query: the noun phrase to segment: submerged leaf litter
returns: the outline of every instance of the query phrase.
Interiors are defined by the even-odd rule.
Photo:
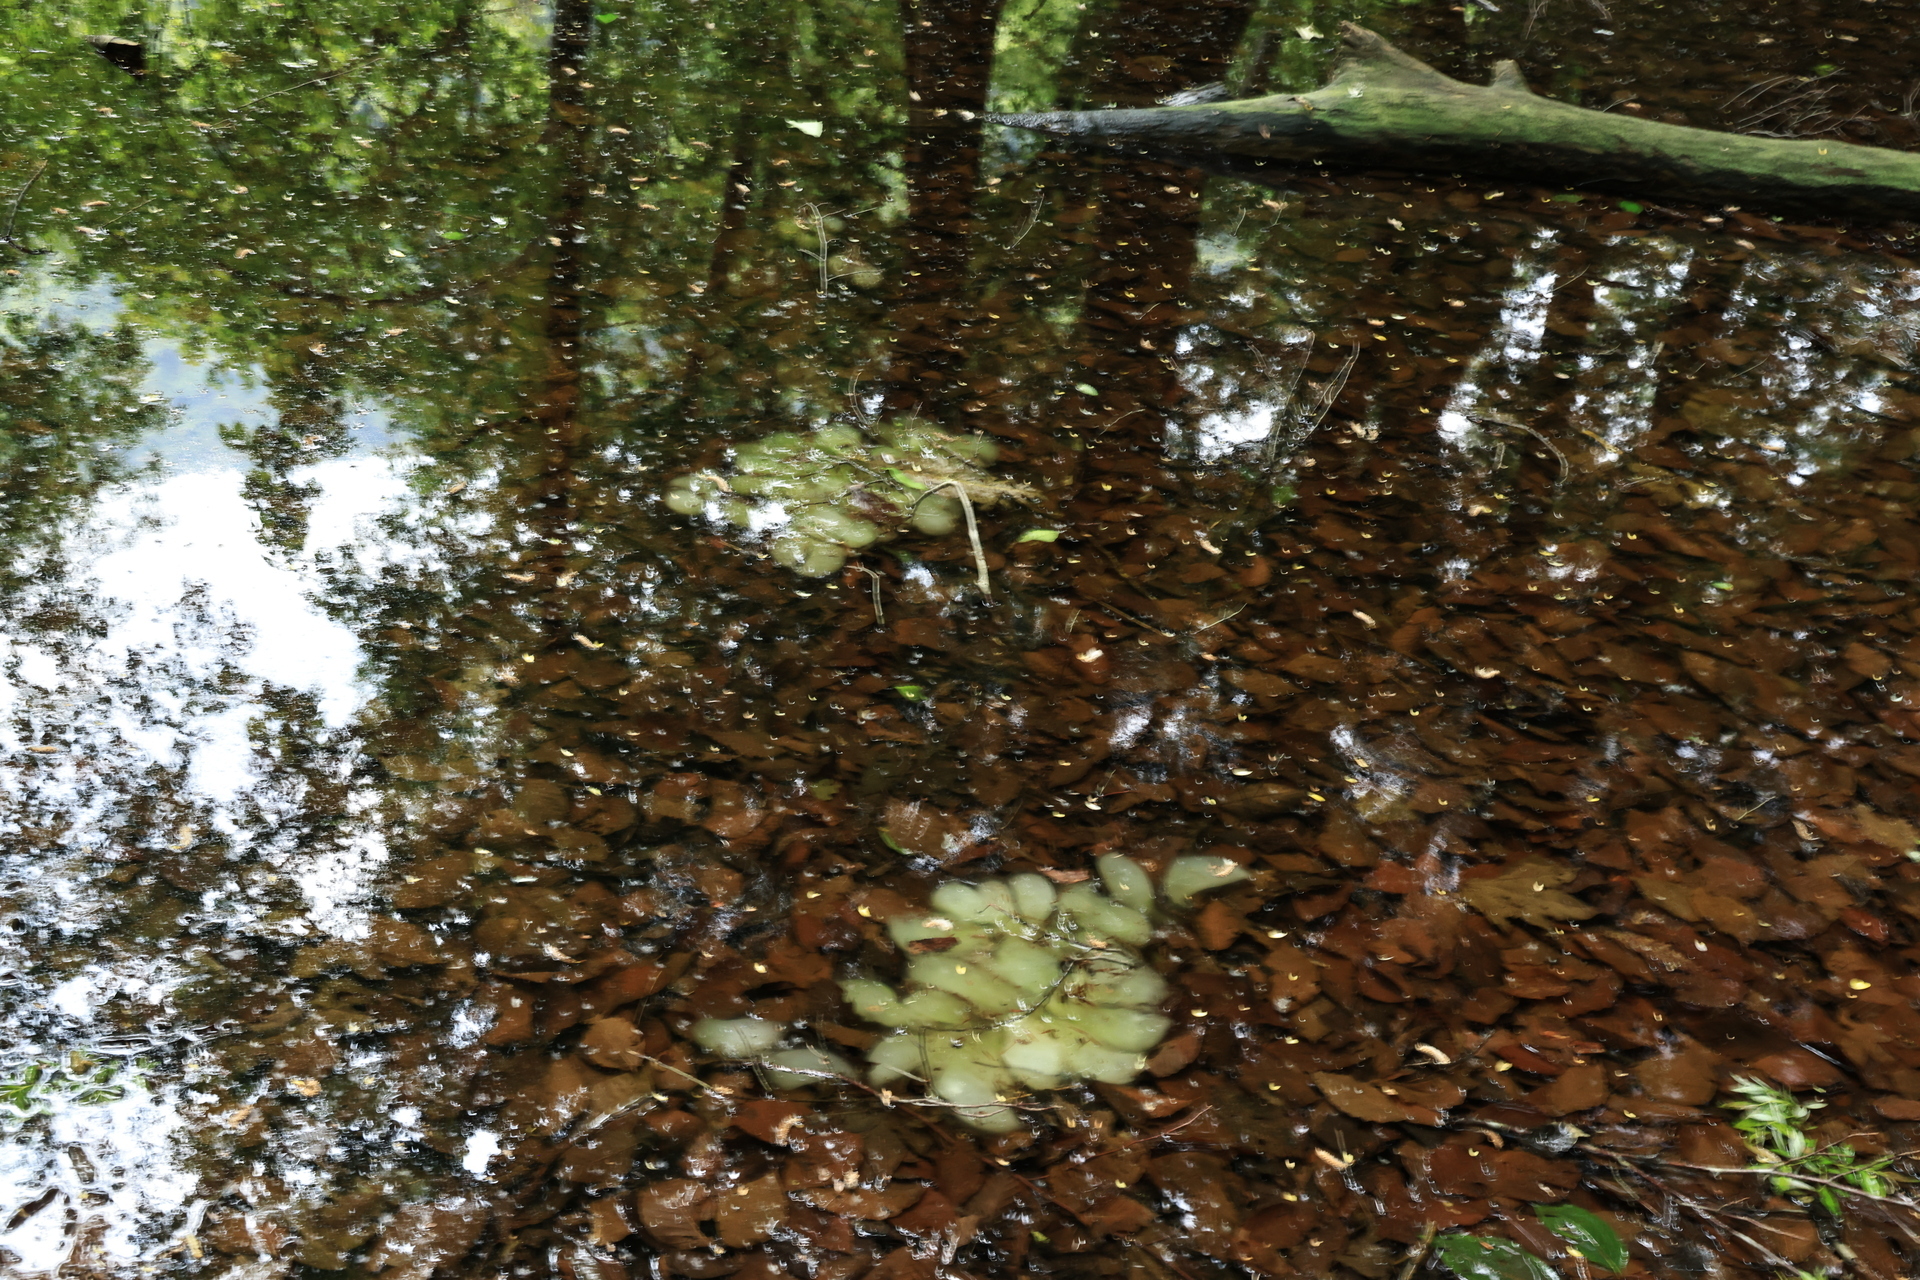
[[[0,1272],[23,1277],[1062,1280],[1915,1274],[1920,1103],[1920,390],[1908,230],[1815,225],[1618,194],[1466,187],[1443,176],[1201,171],[1173,158],[1066,154],[986,126],[984,112],[1316,86],[1343,17],[1468,80],[1510,56],[1542,93],[1709,126],[1919,146],[1899,14],[1676,5],[1596,28],[1593,7],[1075,3],[917,6],[253,5],[216,1],[162,14],[43,4],[6,19],[0,380]]]

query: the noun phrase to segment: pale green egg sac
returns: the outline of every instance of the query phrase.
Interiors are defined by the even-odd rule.
[[[751,526],[759,513],[787,519],[772,535],[767,549],[776,562],[802,576],[819,577],[838,572],[852,555],[910,532],[942,538],[963,528],[964,505],[952,486],[963,485],[976,509],[1026,491],[996,481],[984,470],[1000,456],[997,444],[982,435],[951,435],[922,422],[896,420],[875,425],[872,439],[852,424],[832,424],[808,433],[777,431],[734,448],[730,473],[703,472],[678,476],[670,482],[662,500],[677,515],[711,517],[726,525]]]
[[[1061,890],[1037,873],[939,885],[924,910],[895,916],[886,923],[891,938],[908,956],[902,989],[866,976],[841,982],[842,995],[860,1018],[890,1030],[867,1053],[867,1083],[898,1094],[915,1085],[971,1128],[1005,1133],[1021,1126],[1021,1103],[1031,1095],[1085,1081],[1125,1084],[1136,1078],[1172,1023],[1160,1010],[1170,990],[1139,949],[1152,939],[1165,907],[1190,907],[1198,893],[1250,878],[1244,868],[1224,857],[1174,858],[1155,885],[1144,867],[1123,855],[1104,855],[1095,861],[1100,878]],[[781,1024],[750,1017],[700,1020],[690,1030],[695,1044],[713,1056],[753,1062],[771,1088],[794,1089],[857,1077],[858,1068],[832,1052],[810,1046],[789,1047],[793,1030]]]
[[[864,977],[842,983],[843,995],[863,1018],[894,1030],[868,1052],[870,1084],[891,1089],[905,1082],[919,1083],[975,1130],[1004,1133],[1020,1126],[1020,1102],[1031,1094],[1089,1080],[1120,1084],[1136,1078],[1172,1023],[1160,1010],[1169,989],[1138,949],[1153,939],[1155,915],[1167,904],[1187,906],[1204,890],[1246,879],[1245,869],[1227,859],[1194,857],[1173,860],[1156,890],[1145,868],[1121,855],[1097,859],[1100,881],[1077,884],[1061,892],[1045,877],[1029,873],[975,883],[949,882],[933,891],[926,911],[898,915],[887,923],[893,941],[908,953],[903,994],[884,982]]]

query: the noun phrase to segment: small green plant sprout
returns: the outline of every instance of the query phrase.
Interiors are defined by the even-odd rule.
[[[85,1107],[110,1103],[125,1098],[129,1086],[137,1087],[150,1066],[143,1061],[126,1063],[98,1058],[84,1050],[71,1050],[57,1056],[29,1061],[11,1077],[0,1082],[0,1124],[16,1124],[53,1111],[57,1099]]]
[[[1820,1102],[1801,1102],[1791,1091],[1755,1077],[1740,1077],[1731,1084],[1737,1098],[1721,1105],[1739,1113],[1733,1124],[1747,1142],[1759,1165],[1752,1171],[1767,1174],[1773,1191],[1800,1202],[1816,1202],[1831,1215],[1838,1216],[1842,1210],[1839,1184],[1875,1197],[1890,1194],[1895,1176],[1887,1172],[1893,1156],[1862,1163],[1850,1143],[1816,1147],[1806,1132],[1813,1111],[1826,1106]]]
[[[1536,1205],[1534,1211],[1536,1218],[1554,1234],[1567,1243],[1569,1251],[1601,1268],[1617,1274],[1625,1270],[1628,1260],[1627,1251],[1619,1236],[1607,1222],[1591,1211],[1571,1204]]]

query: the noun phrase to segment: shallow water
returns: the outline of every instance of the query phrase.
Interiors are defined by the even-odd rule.
[[[1438,1230],[1507,1238],[1585,1277],[1529,1206],[1567,1201],[1604,1215],[1642,1273],[1912,1273],[1919,1221],[1901,1204],[1850,1197],[1838,1216],[1721,1169],[1749,1161],[1722,1105],[1747,1075],[1818,1095],[1816,1140],[1898,1155],[1920,1138],[1920,628],[1912,228],[1819,225],[1621,194],[1073,152],[982,121],[983,111],[1138,104],[1218,81],[1236,94],[1317,86],[1346,17],[1467,80],[1512,56],[1542,93],[1703,126],[1916,146],[1910,5],[1785,7],[958,0],[922,6],[215,3],[185,9],[47,4],[5,18],[0,470],[0,1081],[0,1268],[11,1275],[748,1277],[1403,1275]],[[697,1019],[757,1016],[855,1060],[876,1038],[837,983],[903,967],[883,925],[945,880],[1039,870],[1068,885],[1115,851],[1151,867],[1207,853],[1251,874],[1162,919],[1147,960],[1173,984],[1172,1027],[1137,1078],[1023,1096],[1014,1133],[978,1135],[920,1096],[837,1082],[786,1092],[691,1040]],[[737,450],[775,432],[909,423],[999,449],[970,471],[988,590],[964,528],[886,538],[825,577],[798,577],[773,558],[789,509],[761,506],[750,529],[663,503],[682,476],[741,481]],[[923,482],[863,452],[867,515],[898,514]],[[137,76],[83,40],[106,31],[144,42]]]

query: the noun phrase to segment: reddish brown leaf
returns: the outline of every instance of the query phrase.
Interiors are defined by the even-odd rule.
[[[1157,1077],[1165,1077],[1183,1070],[1199,1056],[1201,1041],[1197,1033],[1189,1031],[1171,1037],[1162,1044],[1148,1060],[1147,1067],[1149,1073]]]
[[[1572,1066],[1551,1082],[1527,1095],[1524,1103],[1550,1116],[1558,1117],[1602,1106],[1609,1096],[1610,1088],[1607,1069],[1599,1063]]]
[[[619,1018],[605,1018],[591,1025],[581,1040],[581,1051],[590,1063],[608,1070],[632,1070],[641,1065],[645,1055],[645,1039],[628,1020]]]
[[[963,860],[975,843],[970,833],[970,821],[966,817],[939,808],[924,800],[908,800],[896,797],[888,801],[882,819],[882,830],[893,844],[910,854],[948,862]]]
[[[1580,1172],[1576,1164],[1548,1159],[1523,1150],[1498,1148],[1485,1136],[1456,1137],[1429,1152],[1426,1162],[1434,1187],[1444,1195],[1479,1198],[1498,1196],[1533,1202],[1562,1200],[1580,1181]]]
[[[795,1121],[809,1115],[812,1109],[807,1106],[767,1099],[751,1099],[738,1103],[732,1120],[733,1126],[769,1144],[784,1145],[793,1132]]]
[[[1153,1221],[1155,1216],[1152,1210],[1138,1200],[1122,1194],[1116,1194],[1096,1205],[1082,1217],[1084,1225],[1097,1236],[1132,1236]]]
[[[937,1189],[929,1189],[910,1209],[889,1219],[890,1227],[912,1235],[939,1236],[952,1229],[958,1215],[954,1202]]]
[[[1332,1073],[1316,1073],[1310,1079],[1331,1104],[1349,1116],[1372,1123],[1410,1122],[1428,1126],[1438,1126],[1439,1116],[1430,1108],[1411,1103],[1383,1092],[1381,1088],[1346,1076]]]
[[[859,1219],[885,1220],[905,1211],[918,1202],[927,1189],[923,1185],[911,1182],[894,1182],[879,1190],[856,1189],[806,1188],[792,1193],[798,1198],[826,1212]]]
[[[1829,1087],[1842,1083],[1846,1076],[1832,1064],[1804,1049],[1791,1048],[1753,1059],[1751,1065],[1778,1083],[1796,1091]]]
[[[786,1222],[790,1202],[777,1174],[768,1174],[759,1178],[716,1190],[711,1200],[713,1215],[721,1244],[731,1248],[740,1248],[767,1239]]]
[[[1335,683],[1345,678],[1347,671],[1346,663],[1323,655],[1312,653],[1302,653],[1281,664],[1282,669],[1303,679],[1323,683]]]
[[[1195,934],[1205,948],[1211,951],[1219,951],[1231,946],[1245,925],[1245,920],[1240,914],[1229,907],[1221,899],[1215,898],[1207,902],[1192,921]]]
[[[700,1248],[711,1242],[700,1227],[701,1221],[712,1216],[712,1188],[704,1181],[688,1178],[670,1178],[652,1182],[639,1191],[637,1201],[641,1222],[646,1232],[662,1245],[679,1248]]]
[[[1656,1100],[1696,1106],[1712,1101],[1718,1091],[1717,1067],[1720,1061],[1719,1056],[1696,1042],[1686,1041],[1678,1051],[1670,1051],[1647,1059],[1633,1067],[1633,1073],[1647,1094]]]

